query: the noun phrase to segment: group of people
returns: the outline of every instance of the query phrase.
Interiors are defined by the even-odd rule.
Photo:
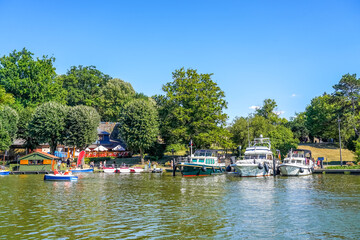
[[[58,170],[61,170],[61,167],[65,168],[65,164],[66,164],[66,167],[69,168],[70,168],[70,166],[72,159],[69,158],[64,161],[60,160],[62,159],[58,160],[57,165]]]

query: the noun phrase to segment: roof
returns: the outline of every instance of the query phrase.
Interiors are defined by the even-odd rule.
[[[31,160],[42,160],[46,159],[48,160],[57,159],[61,159],[58,157],[47,153],[39,152],[34,152],[29,154],[28,154],[19,158],[19,160],[24,160],[22,159]]]

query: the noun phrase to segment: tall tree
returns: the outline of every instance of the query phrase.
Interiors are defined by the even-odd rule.
[[[0,106],[0,150],[4,151],[7,150],[15,139],[16,138],[17,128],[18,119],[19,119],[17,112],[15,110],[8,106]]]
[[[142,99],[136,99],[131,101],[124,106],[124,110],[120,113],[119,126],[120,138],[124,139],[128,147],[135,150],[139,150],[141,158],[142,164],[144,164],[144,151],[150,147],[156,141],[159,131],[158,114],[156,109],[154,105],[151,101],[147,101]]]
[[[73,107],[69,107],[65,121],[65,143],[70,146],[84,149],[90,144],[96,141],[98,137],[97,132],[97,128],[100,122],[100,116],[96,110],[92,107],[81,105]]]
[[[95,66],[86,66],[84,67],[80,65],[79,67],[73,66],[68,70],[66,74],[58,77],[63,83],[63,88],[67,90],[68,94],[67,97],[67,101],[68,105],[73,106],[79,105],[96,106],[99,97],[100,89],[112,78],[98,70],[97,70]]]
[[[308,140],[309,136],[309,131],[307,127],[306,126],[306,117],[305,112],[301,112],[303,113],[296,113],[296,116],[291,118],[289,122],[286,125],[290,128],[293,133],[295,138],[299,139],[299,141],[304,142],[305,142]]]
[[[290,129],[289,129],[282,125],[278,125],[271,131],[270,131],[268,135],[271,140],[271,143],[273,152],[275,152],[275,150],[280,150],[280,151],[282,155],[283,156],[287,154],[291,148],[297,148],[297,147],[299,140],[294,138],[293,134]]]
[[[33,59],[34,54],[24,48],[22,51],[18,51],[14,50],[9,56],[4,56],[0,58],[0,83],[5,89],[7,93],[11,93],[18,103],[25,107],[30,106],[35,106],[42,103],[53,100],[58,102],[65,103],[66,91],[62,88],[62,84],[56,76],[54,64],[55,58],[44,56],[40,58]]]
[[[277,119],[277,115],[274,112],[277,106],[277,103],[272,99],[265,99],[262,107],[261,107],[256,110],[256,114],[272,121],[275,119]]]
[[[22,139],[26,141],[25,142],[23,146],[27,149],[34,150],[39,144],[39,143],[35,137],[31,134],[30,130],[29,125],[32,119],[33,113],[35,112],[35,108],[29,107],[25,107],[27,108],[21,108],[18,110],[19,116],[18,129],[17,136]]]
[[[224,93],[220,88],[211,78],[212,74],[199,74],[195,69],[186,69],[182,68],[173,72],[173,81],[166,84],[162,88],[166,95],[164,96],[154,96],[159,107],[159,112],[161,124],[161,134],[167,144],[178,143],[188,143],[192,138],[197,147],[210,147],[211,144],[218,143],[217,137],[227,133],[224,128],[227,116],[223,111],[227,106]]]
[[[58,144],[64,143],[65,121],[67,114],[68,110],[66,106],[59,103],[53,102],[48,102],[37,106],[36,110],[32,116],[32,119],[29,125],[29,132],[38,142],[43,143],[48,143],[50,146],[50,150],[52,154],[54,154]]]
[[[99,113],[101,114],[103,121],[110,121],[115,122],[119,119],[119,114],[122,110],[125,104],[129,101],[134,98],[136,94],[131,84],[120,79],[115,78],[108,81],[100,90],[100,94],[98,106]]]
[[[311,136],[326,139],[333,138],[337,139],[337,123],[336,108],[335,104],[331,102],[331,96],[327,94],[312,99],[311,103],[306,109],[306,126]]]

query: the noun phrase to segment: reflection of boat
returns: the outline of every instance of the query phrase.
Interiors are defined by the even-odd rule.
[[[0,175],[9,175],[10,173],[10,171],[8,170],[0,170]]]
[[[104,172],[107,173],[139,173],[144,171],[144,169],[140,167],[126,167],[114,168],[111,167],[107,168],[103,168]]]
[[[79,173],[90,172],[94,172],[94,169],[92,168],[88,168],[82,169],[76,168],[78,169],[71,169],[71,172],[74,173]]]
[[[240,176],[245,177],[269,176],[273,174],[273,154],[271,150],[271,143],[269,138],[263,138],[261,134],[260,137],[254,139],[253,145],[246,148],[245,155],[244,159],[239,160],[235,162],[235,163],[231,165],[238,172]]]
[[[216,174],[224,173],[225,169],[225,163],[219,163],[218,154],[217,150],[196,150],[194,154],[187,158],[183,159],[178,159],[181,161],[176,163],[176,168],[179,168],[183,176],[188,176],[186,177],[195,176],[204,176]]]
[[[70,175],[71,174],[66,175],[54,174],[45,174],[44,176],[44,180],[51,181],[76,181],[78,180],[78,176]]]
[[[287,156],[279,167],[281,175],[288,176],[292,176],[307,175],[312,174],[312,173],[314,169],[314,163],[311,157],[311,151],[307,150],[297,149],[290,151]]]

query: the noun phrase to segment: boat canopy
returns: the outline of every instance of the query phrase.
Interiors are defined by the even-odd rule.
[[[194,154],[194,156],[207,157],[217,157],[217,150],[211,150],[205,149],[207,150],[196,150]]]

